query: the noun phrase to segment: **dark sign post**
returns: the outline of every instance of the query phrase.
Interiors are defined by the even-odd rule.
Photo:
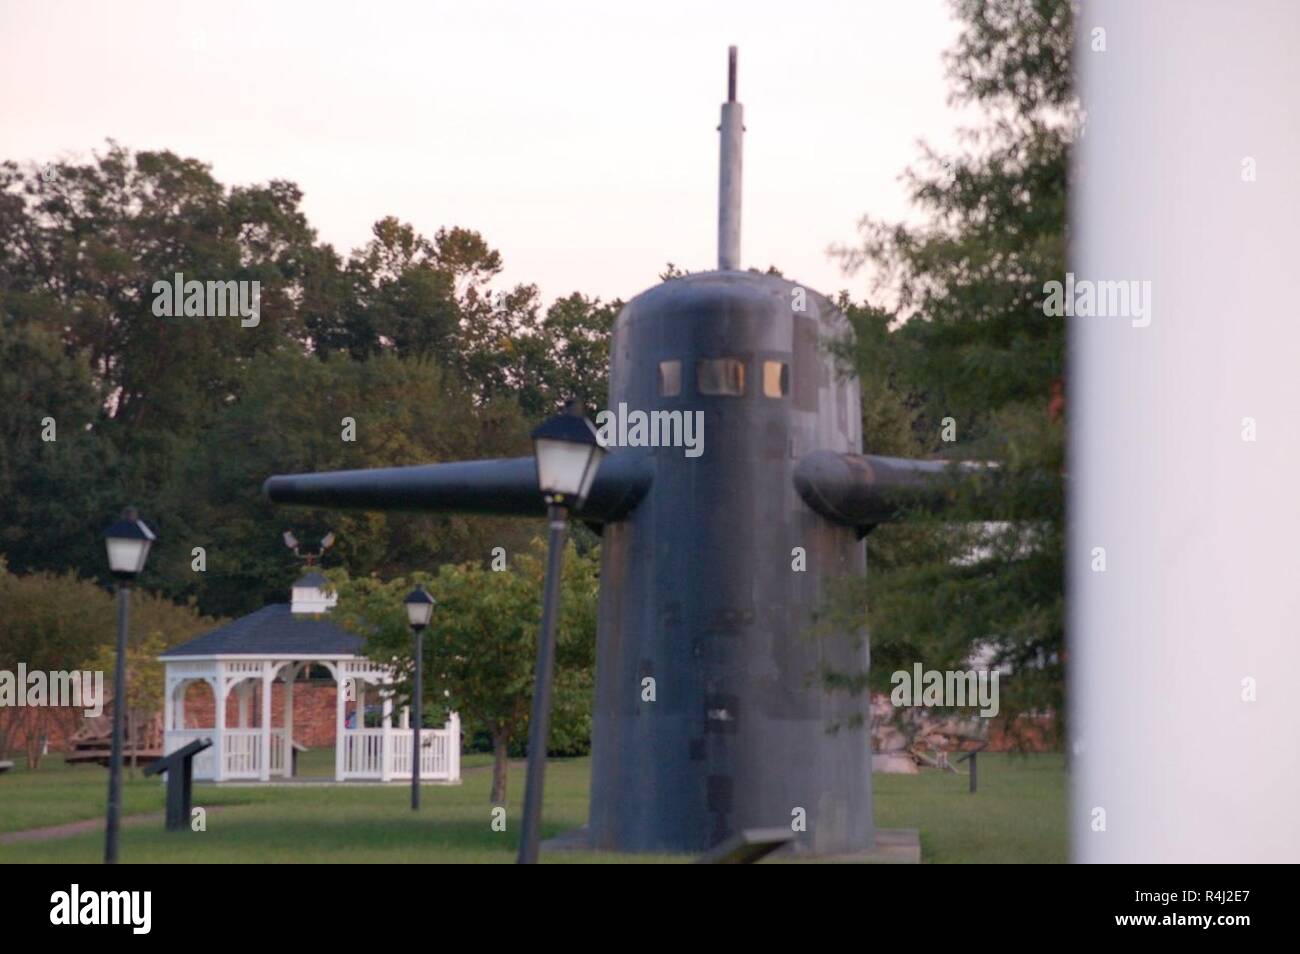
[[[977,755],[987,747],[988,743],[986,742],[977,748],[968,753],[959,756],[955,761],[959,763],[968,759],[970,764],[969,775],[969,793],[974,794],[977,790]]]
[[[194,756],[212,746],[214,742],[209,738],[195,740],[166,756],[153,762],[145,768],[143,773],[146,777],[167,772],[166,819],[166,831],[177,831],[185,829],[191,813],[192,801],[192,763]]]

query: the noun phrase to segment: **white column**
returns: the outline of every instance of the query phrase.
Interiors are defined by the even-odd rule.
[[[166,747],[166,734],[175,728],[174,723],[175,707],[174,700],[178,687],[184,684],[183,680],[179,681],[167,679],[165,685],[163,730],[164,734],[164,754],[167,754]]]
[[[345,754],[346,741],[344,725],[345,721],[346,693],[345,689],[346,679],[343,672],[343,663],[335,663],[336,689],[336,756],[335,779],[341,782],[344,778]]]
[[[1292,685],[1300,664],[1296,475],[1300,468],[1300,331],[1294,290],[1296,226],[1300,219],[1300,56],[1300,5],[1269,0],[1232,5],[1126,0],[1084,5],[1077,21],[1080,93],[1088,130],[1075,149],[1071,265],[1076,281],[1148,284],[1143,316],[1063,318],[1070,330],[1069,621],[1073,753],[1071,827],[1074,859],[1092,863],[1283,863],[1300,857],[1295,793],[1300,790],[1300,712]],[[1110,39],[1105,52],[1092,50],[1103,28]]]
[[[284,755],[282,775],[290,779],[293,775],[293,689],[298,669],[298,664],[291,664],[285,669],[283,700],[283,736],[284,740],[283,749]]]
[[[261,781],[269,781],[270,777],[271,755],[271,728],[272,694],[271,688],[275,673],[275,667],[270,661],[264,661],[261,681],[262,691],[261,705],[260,766],[259,777]]]
[[[252,687],[251,681],[245,679],[239,682],[236,687],[238,707],[238,727],[242,729],[248,728],[250,723],[250,699]]]
[[[186,709],[185,700],[191,680],[183,679],[176,688],[172,715],[174,729],[181,730],[186,729]]]
[[[391,780],[392,774],[392,713],[393,705],[390,686],[381,686],[382,702],[382,727],[383,731],[382,746],[381,778],[384,782]]]
[[[226,701],[227,689],[224,663],[217,662],[213,685],[214,699],[214,740],[215,780],[222,781],[225,777],[225,743]]]
[[[458,713],[453,711],[449,714],[449,718],[445,726],[448,732],[448,780],[454,782],[460,779],[461,728]]]

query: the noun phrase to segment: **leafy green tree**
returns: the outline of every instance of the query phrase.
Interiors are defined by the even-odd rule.
[[[340,569],[328,573],[340,596],[337,612],[346,626],[367,637],[367,653],[385,664],[397,659],[402,678],[397,691],[410,699],[414,646],[402,602],[413,586],[423,582],[438,602],[431,627],[425,633],[424,687],[427,718],[436,724],[452,709],[462,714],[467,732],[484,729],[492,738],[494,759],[491,802],[498,805],[506,802],[508,755],[513,741],[526,738],[529,724],[545,562],[545,547],[538,540],[529,548],[509,554],[506,567],[497,571],[476,563],[445,564],[433,575],[418,573],[385,581],[375,576],[353,578]],[[582,554],[571,543],[565,553],[561,587],[561,614],[557,621],[553,700],[549,748],[570,751],[590,738],[595,656],[598,554]]]
[[[281,543],[281,531],[291,529],[308,546],[332,529],[339,540],[326,559],[346,565],[353,573],[394,575],[414,566],[490,558],[493,547],[519,548],[536,530],[526,520],[453,514],[389,513],[275,506],[263,498],[260,485],[272,474],[421,464],[467,459],[522,455],[529,452],[528,426],[511,400],[478,403],[452,372],[429,362],[383,354],[364,362],[318,359],[290,351],[250,361],[244,394],[218,418],[200,446],[170,475],[158,504],[166,518],[159,534],[173,545],[159,551],[156,573],[172,597],[196,596],[206,611],[235,616],[284,598],[293,579],[302,570]],[[192,547],[205,547],[206,567],[202,573],[193,569]],[[356,423],[350,433],[345,418]]]
[[[320,264],[329,265],[328,249],[319,250],[299,206],[301,195],[290,182],[229,189],[214,179],[207,165],[163,151],[134,153],[111,142],[107,151],[84,163],[58,162],[41,174],[6,163],[0,166],[0,349],[4,453],[0,469],[0,505],[6,529],[1,544],[17,569],[73,567],[82,574],[104,577],[104,562],[89,527],[99,528],[127,501],[147,504],[148,517],[168,522],[155,503],[216,418],[239,396],[250,359],[308,343],[299,308],[320,306],[331,283],[317,281]],[[154,314],[155,282],[171,282],[178,271],[188,280],[259,281],[261,288],[259,325],[243,328],[239,318],[162,317]],[[46,441],[41,421],[48,414],[57,422],[58,440]]]
[[[56,163],[50,173],[7,182],[11,196],[21,190],[26,214],[12,213],[17,234],[6,246],[5,279],[15,292],[44,299],[43,316],[62,323],[68,347],[86,354],[100,390],[102,417],[124,449],[156,432],[187,433],[204,422],[204,411],[238,393],[241,359],[303,337],[293,302],[300,253],[314,244],[314,235],[298,207],[302,195],[292,183],[276,182],[257,187],[224,188],[203,163],[164,151],[134,153],[114,143],[88,164]],[[258,280],[261,284],[261,322],[254,328],[243,328],[238,318],[160,317],[154,314],[154,282],[171,280],[178,271],[189,280]]]
[[[148,631],[128,644],[126,656],[126,709],[124,715],[124,736],[131,748],[131,757],[128,763],[133,771],[138,762],[136,753],[144,746],[146,725],[163,711],[165,687],[165,666],[158,656],[169,646],[160,632]],[[100,646],[98,654],[90,661],[88,668],[104,672],[107,686],[116,671],[117,650],[115,644]]]
[[[116,638],[116,601],[112,593],[93,582],[69,573],[12,574],[0,557],[0,561],[0,670],[16,671],[20,662],[30,671],[104,670],[106,691],[111,694],[113,668],[103,664],[114,657]],[[161,663],[152,658],[163,650],[219,625],[221,620],[202,617],[193,605],[179,605],[139,589],[133,593],[127,657],[138,664],[135,674],[139,681],[128,678],[128,697],[136,712],[150,714],[162,707]],[[47,732],[50,721],[68,714],[49,707],[15,709],[0,706],[0,758],[8,748],[7,737],[19,720],[24,723],[29,767],[39,767],[39,737]]]
[[[288,181],[228,188],[201,162],[165,151],[133,152],[113,143],[86,162],[60,162],[43,171],[0,162],[0,532],[0,549],[18,571],[66,569],[107,581],[99,530],[127,503],[136,503],[163,539],[151,561],[151,580],[171,599],[195,598],[206,613],[239,614],[282,596],[298,568],[278,542],[287,523],[306,540],[335,529],[340,545],[330,554],[360,573],[396,573],[409,566],[486,559],[495,545],[517,550],[533,531],[525,522],[483,517],[372,514],[274,508],[260,497],[260,486],[272,473],[398,465],[528,454],[530,427],[570,395],[598,405],[605,400],[608,332],[618,307],[574,293],[544,311],[531,284],[496,292],[502,257],[474,230],[452,226],[427,237],[393,216],[377,221],[370,241],[344,259],[317,239],[301,210],[301,192]],[[249,329],[236,318],[163,317],[153,314],[154,282],[171,280],[178,271],[188,280],[255,280],[261,283],[261,321]],[[341,435],[345,416],[356,421],[356,440]],[[57,440],[48,440],[45,420],[52,417]]]
[[[515,373],[518,383],[518,400],[525,413],[533,418],[542,418],[551,414],[567,400],[577,398],[589,408],[607,407],[608,390],[609,347],[614,322],[623,305],[620,300],[605,302],[576,292],[552,303],[537,326],[514,345],[521,359]]]
[[[103,562],[102,541],[86,530],[106,525],[122,501],[114,498],[111,479],[104,479],[116,470],[116,456],[111,444],[97,440],[92,428],[99,415],[96,391],[88,363],[81,354],[67,354],[56,330],[40,323],[12,321],[0,314],[0,550],[10,555],[10,562],[16,573],[38,568],[73,566],[84,567]]]
[[[979,494],[954,489],[954,506],[939,516],[914,515],[912,524],[879,528],[869,538],[870,579],[854,598],[841,600],[838,612],[859,618],[865,602],[872,631],[874,682],[880,688],[892,669],[920,660],[934,668],[963,668],[974,652],[984,646],[995,663],[1011,663],[1015,674],[1002,685],[1003,713],[1049,710],[1063,718],[1064,430],[1060,397],[1064,367],[1064,325],[1042,314],[1042,284],[1065,273],[1068,159],[1078,122],[1070,68],[1073,22],[1069,0],[956,0],[955,12],[965,26],[946,60],[955,104],[982,107],[985,123],[966,134],[967,147],[958,155],[944,157],[926,148],[921,167],[906,174],[912,201],[926,215],[919,225],[862,220],[860,247],[840,250],[846,268],[871,267],[878,292],[896,297],[896,314],[872,308],[851,316],[864,342],[853,356],[865,380],[882,374],[903,395],[891,404],[865,400],[867,445],[880,426],[898,448],[957,458],[999,461],[996,477],[984,481]],[[897,425],[908,421],[914,441],[905,440]],[[852,688],[862,681],[840,674]]]

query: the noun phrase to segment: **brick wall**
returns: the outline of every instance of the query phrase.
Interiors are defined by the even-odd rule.
[[[294,684],[293,697],[294,740],[310,748],[333,746],[335,741],[336,713],[336,688],[333,682],[299,681]],[[186,728],[210,727],[214,725],[214,702],[212,690],[205,682],[195,682],[188,685],[185,702]],[[274,683],[272,687],[271,724],[273,728],[283,728],[283,683]],[[261,714],[261,685],[255,682],[249,705],[249,727],[259,727]],[[233,689],[227,700],[226,727],[238,726],[238,695]],[[398,720],[395,711],[394,724]]]

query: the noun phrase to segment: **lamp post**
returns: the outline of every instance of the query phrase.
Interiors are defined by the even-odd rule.
[[[598,434],[578,402],[569,402],[564,412],[547,420],[533,431],[539,486],[548,507],[548,559],[535,675],[533,705],[530,727],[524,810],[518,864],[537,863],[546,750],[548,736],[556,618],[558,612],[560,575],[567,520],[570,510],[581,506],[589,491],[604,453]]]
[[[421,584],[405,598],[404,603],[409,623],[415,635],[415,671],[413,697],[413,734],[411,806],[413,811],[418,811],[420,794],[422,705],[423,632],[431,620],[436,602]]]
[[[138,517],[134,508],[127,508],[121,519],[108,528],[105,534],[107,553],[111,572],[117,581],[118,621],[110,769],[106,829],[105,864],[115,864],[118,859],[118,836],[121,808],[121,781],[124,740],[124,718],[126,703],[126,663],[129,596],[130,584],[143,569],[155,535]]]

